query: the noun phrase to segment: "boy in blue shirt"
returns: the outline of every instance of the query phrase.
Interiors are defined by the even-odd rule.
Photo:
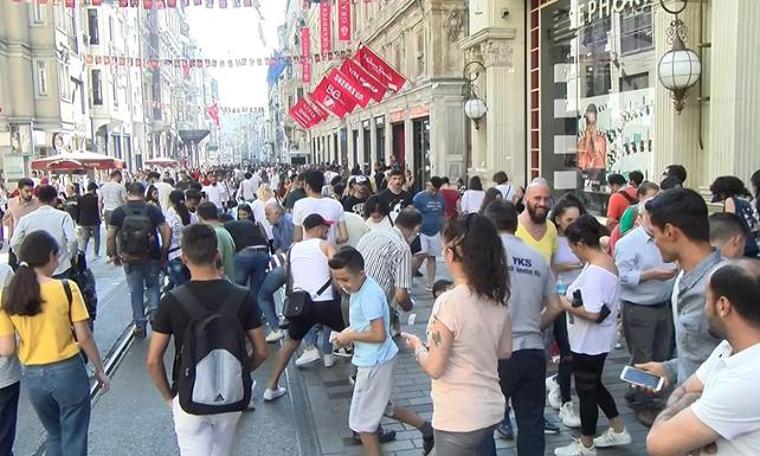
[[[337,346],[354,345],[353,363],[357,368],[356,380],[349,415],[349,427],[360,435],[365,454],[375,456],[382,455],[379,439],[376,431],[383,415],[415,427],[423,433],[424,455],[429,454],[433,446],[433,430],[431,424],[410,410],[394,405],[390,400],[393,381],[393,370],[398,349],[390,334],[390,315],[385,293],[375,280],[365,275],[363,257],[355,248],[347,246],[340,249],[329,262],[334,280],[342,290],[350,295],[349,326],[335,337],[334,342]]]
[[[441,256],[442,245],[440,233],[443,227],[445,220],[446,202],[440,191],[443,182],[440,177],[434,176],[429,179],[427,189],[416,194],[413,199],[413,205],[422,215],[422,224],[420,230],[421,251],[416,254],[412,270],[417,271],[425,259],[426,261],[427,283],[427,290],[432,292],[436,273],[436,257]]]

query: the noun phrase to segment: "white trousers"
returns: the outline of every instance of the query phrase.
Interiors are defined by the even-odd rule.
[[[178,397],[175,397],[172,405],[175,428],[179,448],[182,456],[230,456],[235,437],[237,425],[241,416],[241,412],[234,412],[215,415],[192,415],[187,413],[180,407]]]

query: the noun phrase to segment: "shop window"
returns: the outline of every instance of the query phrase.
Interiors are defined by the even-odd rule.
[[[634,10],[623,12],[620,17],[620,48],[622,54],[627,54],[653,49],[652,16],[651,6],[647,6],[638,10]]]
[[[627,91],[645,89],[650,87],[649,75],[648,71],[644,73],[637,74],[631,75],[626,75],[620,78],[619,80],[620,92]]]
[[[100,42],[99,30],[98,19],[98,13],[97,9],[90,9],[87,11],[88,19],[87,17],[88,22],[89,44],[92,45],[98,45]]]
[[[590,65],[585,68],[585,88],[584,97],[590,97],[607,94],[611,91],[610,64],[593,64],[595,65]]]
[[[45,61],[38,60],[35,65],[37,84],[37,96],[43,97],[48,95],[48,79],[47,66]]]

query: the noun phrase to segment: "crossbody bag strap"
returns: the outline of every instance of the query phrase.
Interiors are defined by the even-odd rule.
[[[332,285],[332,278],[330,277],[322,287],[316,292],[316,296],[319,296],[323,294],[327,289],[329,287]]]
[[[292,292],[293,286],[293,282],[291,260],[291,254],[293,246],[292,244],[288,250],[286,258],[285,266],[286,270],[286,296],[289,296]]]

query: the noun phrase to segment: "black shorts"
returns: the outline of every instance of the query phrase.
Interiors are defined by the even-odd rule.
[[[421,241],[419,235],[417,235],[414,240],[410,245],[410,247],[412,255],[414,255],[422,251]]]
[[[288,329],[290,338],[294,340],[302,340],[311,328],[318,323],[328,327],[334,331],[341,331],[346,327],[343,319],[340,300],[332,300],[330,301],[324,301],[314,302],[308,307],[303,315],[297,318],[290,319],[290,324]]]

